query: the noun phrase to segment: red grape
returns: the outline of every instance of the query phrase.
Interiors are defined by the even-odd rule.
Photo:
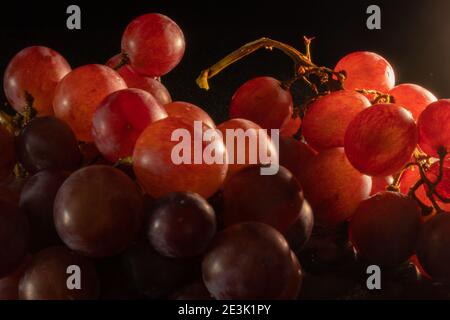
[[[273,175],[261,175],[260,170],[260,166],[252,166],[242,170],[227,180],[223,188],[224,206],[224,211],[223,215],[225,226],[229,226],[240,222],[253,221],[265,223],[270,225],[281,232],[285,232],[294,222],[298,217],[302,209],[303,200],[304,200],[302,189],[296,178],[284,167],[280,167],[277,173]]]
[[[26,254],[28,249],[29,239],[29,224],[26,217],[19,209],[16,204],[4,201],[0,201],[0,277],[2,277],[13,271],[19,264]]]
[[[122,256],[123,264],[126,276],[136,289],[150,299],[160,298],[171,293],[178,288],[191,282],[198,274],[200,268],[197,261],[193,260],[167,258],[160,255],[150,247],[149,243],[139,243],[127,249]]]
[[[53,100],[57,84],[65,75],[71,71],[71,67],[63,57],[55,51],[49,48],[41,46],[33,46],[24,49],[17,53],[9,63],[4,74],[4,89],[6,97],[11,105],[17,112],[22,113],[27,105],[29,100],[28,94],[33,99],[32,106],[40,116],[53,115]]]
[[[305,169],[308,164],[318,153],[305,143],[296,140],[292,138],[284,137],[280,137],[279,144],[279,163],[283,166],[290,170],[295,177],[300,181],[303,181],[302,177],[305,172]]]
[[[308,201],[313,209],[315,221],[319,225],[327,227],[334,227],[351,217],[360,202],[368,197],[371,190],[371,178],[360,173],[352,166],[346,157],[343,148],[335,148],[322,151],[312,159],[305,168],[300,181],[303,187],[305,197]]]
[[[37,173],[28,179],[23,188],[20,198],[20,208],[27,216],[31,226],[30,245],[30,249],[34,252],[50,246],[62,243],[57,234],[53,218],[53,206],[56,195],[60,187],[69,175],[69,172],[43,170]]]
[[[277,157],[277,153],[275,147],[267,133],[258,125],[252,121],[236,118],[225,121],[216,127],[222,134],[224,142],[227,147],[228,159],[229,164],[227,177],[230,177],[242,169],[255,164],[267,164],[271,162],[268,156]],[[233,140],[233,144],[232,146],[227,133],[228,132]],[[260,152],[262,152],[262,158]]]
[[[116,91],[127,88],[125,81],[121,78],[119,74],[112,69],[106,66],[93,64],[89,64],[76,68],[68,74],[61,80],[56,88],[53,104],[55,115],[70,125],[76,136],[79,140],[88,142],[93,141],[92,132],[92,118],[96,109],[106,96]]]
[[[51,117],[39,117],[31,120],[21,131],[17,139],[17,156],[19,161],[26,170],[32,173],[42,170],[48,169],[63,170],[75,170],[81,163],[81,155],[75,135],[67,124],[57,118]]]
[[[436,281],[443,281],[447,283],[450,281],[450,254],[449,250],[450,246],[450,215],[447,213],[440,213],[433,217],[422,226],[417,245],[416,250],[419,262],[427,273]]]
[[[431,92],[424,88],[415,84],[401,84],[396,86],[389,91],[389,95],[394,96],[394,102],[398,105],[402,106],[412,113],[413,118],[417,120],[422,111],[431,103],[436,101],[437,99]]]
[[[156,101],[152,95],[147,92],[140,89],[124,89],[110,94],[100,105],[95,112],[92,121],[92,133],[96,145],[100,152],[110,161],[114,163],[120,159],[132,155],[136,141],[139,136],[146,127],[151,123],[167,117],[167,114],[163,107]]]
[[[20,280],[31,259],[31,256],[26,256],[15,270],[0,279],[0,300],[18,300],[18,289]]]
[[[129,64],[125,64],[116,70],[119,74],[124,80],[129,88],[136,88],[144,90],[153,95],[156,100],[162,105],[169,104],[172,100],[169,92],[167,89],[158,79],[150,77],[143,76],[137,73]],[[118,54],[110,59],[106,64],[108,66],[114,69],[118,66],[122,58],[122,54]]]
[[[344,90],[333,92],[325,96],[320,97],[309,106],[303,119],[302,133],[306,141],[316,150],[327,149],[335,147],[343,147],[345,133],[348,126],[358,113],[371,105],[368,99],[363,95],[353,91]]]
[[[288,89],[284,89],[279,81],[270,77],[257,77],[246,82],[236,91],[232,98],[229,113],[231,118],[243,118],[254,122],[265,129],[278,129],[288,122],[293,112],[293,102],[291,94]]]
[[[205,199],[194,193],[179,192],[169,194],[158,200],[154,206],[149,218],[147,229],[147,235],[150,242],[155,249],[161,254],[168,257],[179,258],[196,256],[202,254],[206,250],[216,231],[216,222],[214,210]]]
[[[361,112],[353,119],[349,125],[345,135],[345,152],[352,165],[361,172],[373,176],[387,176],[395,173],[401,169],[410,159],[417,144],[418,137],[416,124],[410,113],[405,109],[394,104],[378,104]]]
[[[395,86],[395,76],[393,68],[386,59],[375,53],[364,51],[360,51],[351,53],[342,58],[337,64],[334,70],[339,71],[345,70],[346,74],[346,79],[344,83],[344,88],[349,90],[360,89],[368,89],[375,90],[386,93]]]
[[[361,257],[372,263],[385,266],[395,266],[405,261],[412,256],[420,229],[421,221],[420,219],[421,213],[420,209],[413,199],[407,197],[399,193],[386,191],[377,194],[368,199],[361,202],[354,214],[350,222],[349,231],[350,238],[358,253]]]
[[[15,149],[14,136],[7,131],[7,129],[0,125],[0,155],[1,153],[0,162],[0,181],[4,180],[10,175],[14,167],[15,163]]]
[[[24,273],[19,285],[19,298],[22,300],[84,300],[97,299],[99,292],[99,288],[98,277],[94,267],[89,260],[61,246],[62,247],[50,247],[40,252],[34,257]],[[80,271],[80,289],[69,289],[68,284],[68,279],[71,274],[67,272],[69,266],[77,266]]]
[[[54,218],[57,231],[60,237],[69,248],[89,256],[101,257],[117,254],[128,246],[141,226],[143,202],[142,197],[137,187],[131,179],[119,170],[108,166],[94,165],[79,170],[74,173],[63,183],[56,196],[54,207]]]
[[[181,60],[184,54],[185,48],[185,42],[183,33],[177,24],[169,18],[161,14],[152,13],[146,14],[134,19],[127,27],[122,37],[122,50],[128,57],[131,65],[138,73],[149,76],[161,76],[171,71]]]
[[[385,191],[388,186],[393,183],[393,178],[392,176],[388,176],[384,177],[380,176],[382,177],[372,177],[372,188],[370,194],[371,195],[373,195],[381,191]]]
[[[295,251],[299,251],[308,241],[311,235],[313,227],[314,222],[314,218],[312,209],[306,199],[303,202],[302,208],[299,215],[293,223],[287,230],[284,234],[289,244],[291,249]]]
[[[204,258],[202,266],[204,282],[207,288],[215,299],[234,299],[238,300],[249,299],[290,299],[295,298],[301,285],[302,274],[301,267],[293,256],[285,239],[279,232],[267,225],[253,222],[254,223],[244,223],[232,226],[219,233],[211,248]]]
[[[281,126],[280,131],[280,136],[285,137],[291,137],[295,135],[299,130],[302,124],[302,121],[300,117],[291,118],[293,117],[291,117],[285,124]]]
[[[448,152],[450,152],[450,99],[443,99],[432,103],[426,107],[426,108],[420,115],[418,120],[419,140],[419,145],[424,152],[430,156],[439,157],[438,152],[439,148],[442,148]]]
[[[178,101],[176,102],[172,102],[163,106],[170,117],[179,117],[191,122],[197,121],[201,121],[211,128],[215,128],[215,123],[208,114],[201,108],[197,106],[187,102]]]
[[[147,193],[156,198],[171,192],[195,192],[206,198],[214,194],[221,186],[226,176],[227,170],[226,157],[226,149],[221,139],[215,139],[210,142],[201,141],[200,133],[195,131],[192,123],[180,118],[169,117],[153,123],[148,126],[137,140],[133,155],[134,171],[139,181]],[[220,158],[222,163],[208,163],[201,160],[199,164],[195,163],[195,144],[199,145],[198,151],[203,154],[208,149],[215,150],[216,158]],[[181,137],[180,142],[172,141],[172,133],[181,132],[190,134],[190,141],[185,141],[187,137]],[[182,152],[176,153],[176,148],[179,144],[190,146],[192,155]],[[184,162],[177,164],[173,161],[173,152],[177,156],[183,153],[183,158],[191,163]],[[203,124],[202,130],[204,131],[210,128]]]

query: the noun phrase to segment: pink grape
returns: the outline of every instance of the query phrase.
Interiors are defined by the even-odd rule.
[[[394,102],[398,105],[402,106],[412,113],[413,118],[417,120],[422,111],[431,103],[436,101],[437,99],[431,92],[424,88],[418,85],[406,83],[407,84],[401,84],[396,86],[389,91],[389,95],[394,96]]]
[[[111,162],[115,162],[124,157],[131,156],[137,139],[141,133],[149,124],[168,116],[163,107],[158,103],[152,95],[145,91],[140,89],[124,89],[110,94],[100,105],[94,113],[92,124],[92,132],[96,146],[102,154]]]
[[[293,101],[289,90],[283,88],[279,81],[270,77],[257,77],[246,82],[236,91],[232,98],[229,112],[230,118],[243,118],[254,122],[265,129],[280,129],[285,123],[289,121],[293,111]]]
[[[125,64],[116,70],[119,74],[124,80],[129,88],[136,88],[144,90],[153,95],[156,100],[162,105],[172,102],[172,99],[170,94],[166,87],[164,86],[158,78],[144,76],[137,73],[129,64]],[[106,64],[108,66],[115,69],[121,61],[123,55],[119,54],[110,59]]]
[[[323,226],[332,228],[340,224],[352,216],[360,202],[368,197],[371,190],[372,183],[371,178],[360,173],[351,165],[344,152],[343,148],[335,148],[322,151],[316,156],[306,165],[300,181],[303,187],[304,193],[313,210],[317,224]]]
[[[306,141],[316,150],[326,149],[336,147],[343,147],[345,132],[349,124],[358,113],[371,105],[370,101],[363,95],[353,91],[344,90],[333,92],[325,96],[320,97],[309,106],[303,119],[302,133]]]
[[[148,76],[161,76],[171,71],[180,61],[184,55],[185,47],[185,39],[182,31],[176,23],[168,17],[161,14],[151,13],[140,16],[133,20],[127,27],[122,37],[122,51],[127,55],[134,70],[141,74]]]
[[[17,112],[22,113],[27,105],[27,94],[33,99],[32,106],[37,112],[39,116],[53,115],[53,100],[57,83],[72,70],[67,61],[57,52],[49,48],[41,46],[33,46],[24,49],[17,53],[9,63],[5,71],[3,84],[6,97],[8,101]]]
[[[345,152],[351,164],[362,173],[373,176],[387,176],[395,173],[401,169],[410,159],[417,144],[417,128],[410,112],[400,106],[393,104],[378,104],[361,112],[352,120],[347,129],[345,136]]]
[[[72,128],[78,140],[89,142],[93,141],[92,130],[92,119],[95,111],[106,96],[116,91],[127,88],[125,81],[121,78],[119,74],[112,69],[102,65],[91,64],[76,68],[64,77],[57,86],[53,103],[55,116],[64,121]]]
[[[419,117],[417,126],[419,131],[419,145],[424,152],[430,156],[439,157],[438,152],[440,148],[450,153],[450,99],[443,99],[432,103],[423,111]]]
[[[395,86],[395,76],[393,68],[386,59],[376,53],[365,51],[357,51],[349,54],[342,58],[335,67],[334,71],[345,71],[347,77],[344,83],[344,88],[349,90],[362,89],[368,89],[375,90],[386,93]]]

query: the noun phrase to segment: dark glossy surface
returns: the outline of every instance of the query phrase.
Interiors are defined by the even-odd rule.
[[[161,254],[168,257],[190,257],[200,255],[206,250],[216,231],[216,220],[214,211],[207,201],[196,193],[172,193],[160,199],[154,204],[154,208],[150,214],[147,229],[147,235],[150,242],[155,249]]]
[[[237,173],[226,182],[223,190],[224,198],[224,221],[226,226],[247,221],[253,221],[266,223],[283,232],[293,223],[298,216],[302,208],[303,200],[303,193],[300,184],[286,168],[280,166],[279,171],[274,175],[261,175],[259,166],[252,166]]]
[[[209,292],[217,299],[289,299],[296,298],[301,285],[302,274],[300,266],[283,236],[273,228],[264,224],[251,222],[253,223],[244,223],[230,227],[220,233],[204,258],[202,265],[204,282]]]
[[[99,292],[99,284],[97,274],[92,264],[88,259],[69,250],[65,247],[50,247],[35,255],[26,270],[19,284],[19,298],[23,300],[84,300],[97,299]],[[67,272],[69,266],[78,266],[80,270],[80,279],[81,289],[69,289],[68,286],[69,277],[74,274],[73,271]],[[71,280],[69,283],[74,284]]]
[[[58,234],[68,247],[89,256],[109,256],[120,252],[129,244],[136,234],[142,223],[142,196],[134,182],[118,169],[106,166],[97,165],[81,169],[73,174],[67,179],[59,190],[55,199],[54,214],[55,223]]]
[[[81,155],[75,135],[67,124],[56,118],[52,117],[40,117],[34,119],[22,130],[17,139],[17,153],[18,159],[25,169],[32,173],[45,169],[66,170],[74,170],[80,165],[81,159]]]
[[[45,170],[37,173],[29,178],[23,188],[20,198],[19,205],[21,209],[27,216],[30,223],[31,230],[30,241],[30,250],[34,252],[45,248],[54,245],[61,243],[56,231],[53,216],[54,201],[59,188],[70,174],[69,172],[59,171],[51,171]]]

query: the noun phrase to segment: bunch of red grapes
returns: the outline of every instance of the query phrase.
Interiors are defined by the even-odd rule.
[[[138,17],[128,25],[122,37],[121,52],[104,64],[90,64],[73,69],[60,54],[49,48],[38,46],[25,48],[13,57],[4,73],[4,90],[9,104],[18,114],[0,113],[0,299],[275,299],[372,297],[365,288],[366,266],[375,264],[381,268],[383,278],[402,287],[420,288],[421,293],[439,291],[440,297],[450,293],[446,286],[450,280],[450,178],[450,100],[439,100],[425,88],[414,84],[395,85],[394,71],[388,61],[373,52],[354,52],[341,59],[334,69],[316,66],[311,59],[308,38],[306,54],[279,42],[264,38],[246,45],[203,73],[197,82],[207,88],[207,80],[229,64],[259,48],[274,47],[282,50],[297,62],[294,77],[284,82],[270,77],[257,77],[243,84],[232,97],[229,110],[230,119],[218,125],[202,108],[191,103],[172,100],[160,77],[171,71],[182,59],[185,49],[184,35],[176,23],[164,15],[151,13]],[[173,164],[171,153],[176,143],[171,139],[172,131],[182,128],[194,135],[194,121],[201,121],[203,126],[224,132],[228,129],[268,129],[268,134],[259,136],[278,156],[280,167],[274,175],[261,175],[260,169],[268,164],[258,160],[254,165],[246,154],[245,163]],[[79,267],[81,284],[75,288],[68,285],[69,267]],[[291,92],[296,83],[308,89],[301,102],[296,102]],[[225,133],[216,151],[227,157]],[[279,149],[274,143],[270,129],[280,130]],[[405,297],[405,290],[400,292],[394,288],[394,297]]]

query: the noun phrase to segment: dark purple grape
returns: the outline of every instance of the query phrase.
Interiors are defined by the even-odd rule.
[[[280,233],[268,225],[255,222],[248,222],[234,225],[219,233],[205,257],[202,264],[202,272],[206,287],[215,299],[295,299],[300,289],[302,278],[302,271],[297,259],[292,253],[287,242]]]
[[[150,215],[147,227],[147,235],[150,242],[157,252],[165,256],[174,258],[193,257],[201,254],[206,250],[216,231],[216,222],[214,210],[200,195],[194,193],[182,192],[168,194],[160,199],[154,206],[152,213]]]
[[[0,278],[0,300],[18,300],[18,290],[19,282],[25,270],[29,264],[31,260],[31,256],[26,256],[15,270],[11,272],[5,276]]]
[[[13,271],[20,263],[26,254],[28,249],[29,237],[29,224],[25,215],[21,212],[16,204],[0,200],[0,277],[4,276]]]
[[[28,179],[21,193],[19,206],[27,216],[31,226],[30,245],[30,251],[35,252],[50,246],[62,243],[57,234],[53,218],[53,208],[56,195],[60,187],[69,175],[69,173],[64,171],[59,171],[45,170],[37,173]]]
[[[167,258],[160,255],[147,243],[143,242],[132,246],[125,251],[123,255],[123,263],[126,275],[136,289],[147,297],[152,299],[164,297],[177,289],[193,280],[199,273],[200,267],[198,261],[190,259],[177,259]]]
[[[304,200],[299,216],[297,218],[284,234],[292,250],[297,251],[301,249],[309,239],[311,235],[313,227],[314,221],[313,212],[307,200]]]
[[[446,213],[441,213],[432,218],[422,225],[416,249],[417,256],[422,267],[435,281],[442,281],[446,283],[450,283],[450,214]]]
[[[80,169],[74,173],[63,183],[56,196],[54,208],[54,218],[57,232],[62,240],[69,248],[85,255],[98,257],[111,256],[120,252],[126,248],[136,235],[142,223],[142,213],[143,203],[142,196],[134,182],[127,176],[119,170],[109,166],[95,165]]]
[[[31,120],[29,124],[24,127],[18,137],[17,142],[17,156],[19,161],[26,170],[32,173],[45,169],[66,170],[74,170],[80,165],[81,159],[81,155],[76,138],[69,126],[59,119],[52,117],[39,117]]]
[[[23,300],[84,300],[97,299],[99,292],[99,284],[97,274],[94,267],[88,259],[69,250],[65,247],[60,246],[45,249],[34,256],[30,264],[27,268],[19,284],[19,298]],[[80,289],[68,289],[69,277],[74,274],[68,267],[70,266],[78,266],[80,273]]]

